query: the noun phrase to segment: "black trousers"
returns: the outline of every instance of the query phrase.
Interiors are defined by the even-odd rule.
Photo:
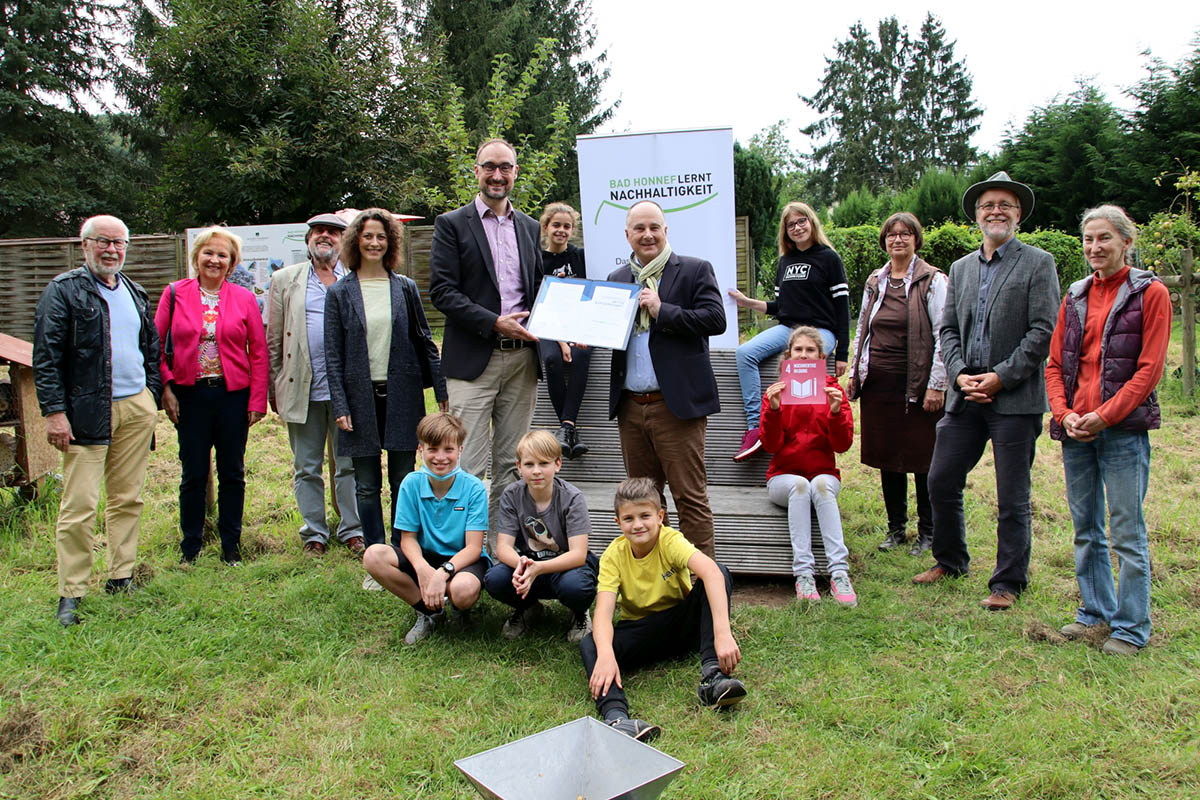
[[[1019,594],[1027,586],[1031,547],[1031,468],[1035,454],[1036,440],[1042,429],[1042,414],[999,414],[987,405],[969,403],[963,412],[945,415],[937,425],[937,437],[928,479],[934,526],[932,552],[936,562],[951,574],[959,575],[967,573],[970,560],[967,548],[963,496],[967,475],[979,461],[989,440],[993,445],[998,506],[996,567],[989,581],[989,589]]]
[[[414,469],[416,450],[387,450],[387,465],[391,504],[391,515],[385,522],[382,504],[382,468],[380,455],[352,458],[355,483],[355,497],[366,546],[386,543],[386,531],[391,530],[391,543],[398,545],[401,539],[394,527],[397,498],[401,481]],[[387,397],[376,394],[374,398],[377,423],[381,442],[385,434],[387,414]]]
[[[690,653],[699,651],[702,665],[716,664],[718,660],[715,651],[712,615],[703,581],[696,580],[688,596],[675,606],[637,620],[621,620],[614,625],[613,650],[624,681],[632,670]],[[596,707],[602,718],[609,709],[620,708],[628,713],[628,703],[624,691],[614,682],[606,693],[596,700]],[[590,678],[599,657],[593,636],[590,632],[579,644],[586,675]],[[731,596],[732,582],[728,570],[722,565],[718,565],[724,578],[727,605]]]
[[[881,482],[889,530],[904,530],[908,520],[907,503],[907,473],[880,470]],[[923,531],[927,528],[932,529],[932,515],[927,482],[927,474],[921,473],[913,473],[917,503],[918,530]]]
[[[568,420],[576,423],[586,387],[591,354],[591,348],[571,347],[571,362],[567,363],[563,361],[560,345],[557,341],[545,340],[539,342],[539,349],[543,360],[547,390],[559,421]]]
[[[248,415],[249,388],[228,392],[222,381],[221,385],[173,386],[179,405],[179,422],[177,428],[181,474],[179,496],[182,557],[194,559],[201,549],[210,458],[215,448],[217,487],[218,526],[223,552],[235,552],[240,546],[245,489],[244,458],[249,426]]]

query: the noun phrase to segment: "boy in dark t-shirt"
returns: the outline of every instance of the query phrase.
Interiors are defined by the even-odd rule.
[[[513,612],[501,631],[509,639],[525,635],[532,617],[541,610],[539,599],[556,599],[573,611],[574,619],[566,639],[578,643],[591,629],[589,610],[595,596],[598,559],[587,550],[590,521],[585,500],[577,488],[556,476],[561,466],[561,446],[549,431],[535,430],[522,437],[515,452],[520,479],[506,488],[500,499],[497,532],[496,564],[486,572],[484,587],[493,598],[512,607]]]

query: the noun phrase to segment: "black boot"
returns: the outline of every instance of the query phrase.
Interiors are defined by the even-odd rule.
[[[57,621],[66,628],[80,623],[76,611],[81,598],[75,597],[60,597],[57,613]]]
[[[556,440],[560,446],[563,458],[570,459],[574,457],[572,446],[572,435],[574,432],[574,426],[566,423],[560,423],[560,427],[554,434]]]
[[[131,594],[138,591],[138,587],[132,583],[131,577],[116,579],[110,579],[106,581],[105,588],[106,593],[110,594],[115,594],[122,592]]]
[[[906,542],[906,533],[905,526],[903,524],[896,526],[890,525],[885,540],[877,547],[881,551],[889,551],[903,546]]]
[[[912,547],[909,552],[909,556],[919,556],[931,549],[933,536],[932,525],[918,524],[918,535]]]
[[[571,453],[570,458],[574,459],[582,456],[588,453],[589,449],[580,439],[578,428],[577,426],[571,426],[569,433],[569,439],[571,446]]]

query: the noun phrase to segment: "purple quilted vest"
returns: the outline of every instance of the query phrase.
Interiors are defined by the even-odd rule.
[[[1120,288],[1104,327],[1101,357],[1101,399],[1106,402],[1135,374],[1142,347],[1142,294],[1156,278],[1148,271],[1131,268],[1126,281]],[[1064,333],[1061,358],[1061,371],[1068,407],[1073,406],[1078,383],[1079,360],[1087,313],[1087,300],[1093,276],[1089,276],[1071,285],[1065,298]],[[1156,390],[1125,418],[1111,427],[1123,430],[1147,430],[1159,428],[1161,419]],[[1051,419],[1051,439],[1060,440],[1067,438],[1062,426]]]

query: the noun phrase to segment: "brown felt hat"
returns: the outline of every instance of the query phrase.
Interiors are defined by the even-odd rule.
[[[980,195],[985,192],[992,189],[999,189],[1010,192],[1017,197],[1021,207],[1021,221],[1029,217],[1035,205],[1035,197],[1031,188],[1025,184],[1014,181],[1003,171],[999,171],[984,181],[974,184],[967,189],[962,198],[962,207],[967,218],[972,222],[976,220],[975,205]]]

